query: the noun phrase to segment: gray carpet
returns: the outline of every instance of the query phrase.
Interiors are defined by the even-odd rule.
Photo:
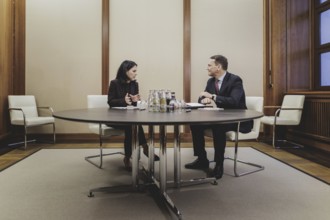
[[[157,203],[149,192],[141,193],[128,192],[112,194],[96,193],[94,198],[88,198],[87,195],[90,188],[112,185],[131,183],[130,173],[124,170],[121,156],[106,157],[104,164],[104,169],[99,169],[84,160],[84,156],[98,152],[94,149],[71,149],[65,150],[49,149],[40,151],[7,169],[0,173],[0,213],[1,219],[39,219],[43,220],[66,219],[171,219],[166,210]],[[225,176],[218,181],[218,185],[205,184],[168,190],[169,195],[183,214],[183,219],[233,219],[292,220],[321,220],[330,219],[330,186],[317,180],[251,148],[241,148],[239,152],[240,158],[261,164],[267,168],[263,171],[241,177],[232,177],[233,161],[225,160]],[[205,176],[204,172],[187,170],[183,168],[182,173],[183,178],[193,178]],[[182,165],[193,160],[192,150],[184,148],[182,152]],[[173,149],[168,149],[168,178],[172,178],[172,173]],[[226,155],[232,155],[234,148],[227,148]],[[212,159],[213,150],[209,149],[208,157]],[[142,155],[142,164],[146,164],[146,158]],[[248,167],[240,167],[241,171]]]

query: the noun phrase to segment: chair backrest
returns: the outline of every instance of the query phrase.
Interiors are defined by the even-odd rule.
[[[87,98],[87,104],[88,108],[107,108],[109,107],[107,103],[107,100],[108,96],[106,95],[88,95]]]
[[[247,133],[240,133],[238,137],[239,140],[249,140],[258,139],[260,130],[261,119],[259,117],[258,119],[254,119],[254,123],[251,132]],[[263,97],[253,96],[246,96],[246,103],[247,109],[256,111],[263,112]],[[226,133],[226,136],[228,140],[235,141],[236,135],[237,134],[233,131],[230,131]],[[207,132],[207,136],[210,136],[209,132],[208,134]]]
[[[38,117],[38,113],[37,108],[35,97],[32,95],[10,95],[9,94],[8,99],[9,108],[21,108],[27,118],[34,117]],[[23,119],[23,115],[22,112],[18,111],[10,111],[10,117],[11,121],[16,120],[21,120]]]
[[[304,105],[305,95],[285,95],[282,103],[281,108],[300,108],[302,109]],[[288,119],[292,121],[295,121],[297,125],[300,123],[301,116],[302,114],[302,110],[281,110],[279,116],[279,117],[284,119]]]
[[[248,96],[247,95],[246,100],[247,109],[252,110],[258,111],[259,112],[263,112],[263,97],[255,96]],[[261,121],[261,118],[257,118],[259,119],[254,119],[254,124],[252,130],[258,134],[259,134]]]
[[[87,98],[87,102],[88,108],[109,108],[109,106],[107,103],[108,96],[106,95],[88,95]],[[101,135],[104,136],[113,136],[124,135],[124,134],[123,130],[113,128],[108,126],[109,125],[102,124],[101,127]],[[88,127],[91,132],[98,134],[100,134],[99,125],[99,124],[92,123],[88,123]]]

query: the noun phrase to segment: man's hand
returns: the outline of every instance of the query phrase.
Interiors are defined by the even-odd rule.
[[[201,103],[204,104],[211,104],[212,99],[208,98],[205,98],[201,100]]]
[[[127,93],[125,97],[125,101],[127,105],[131,105],[132,103],[131,99],[128,93]]]
[[[212,94],[211,94],[207,92],[201,92],[200,95],[200,97],[204,97],[203,96],[206,98],[212,99]]]

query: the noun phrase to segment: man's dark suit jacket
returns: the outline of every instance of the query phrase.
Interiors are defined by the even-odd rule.
[[[136,95],[139,94],[139,89],[138,82],[134,81],[132,81],[129,83],[123,82],[117,79],[115,79],[110,82],[110,84],[108,92],[108,103],[110,107],[125,107],[128,105],[125,101],[125,97],[127,93],[132,95]],[[137,105],[136,101],[135,104],[133,101],[132,105],[136,106]]]
[[[216,102],[217,107],[227,109],[247,109],[246,105],[244,88],[243,87],[242,79],[238,76],[231,73],[227,72],[224,78],[218,95],[216,92],[215,83],[215,78],[213,77],[208,80],[206,86],[205,91],[211,94],[216,94],[216,99],[215,104]],[[240,131],[244,133],[250,132],[253,126],[253,121],[249,121],[241,123],[240,127]],[[204,97],[199,97],[198,102],[200,103]]]

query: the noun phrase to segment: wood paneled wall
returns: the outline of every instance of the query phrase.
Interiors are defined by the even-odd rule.
[[[307,90],[311,89],[310,84],[311,80],[310,73],[310,55],[311,47],[310,43],[311,39],[310,38],[311,32],[310,28],[309,5],[309,0],[291,0],[287,2],[287,23],[286,21],[287,31],[287,91]]]
[[[281,105],[284,94],[302,94],[306,95],[301,124],[298,126],[292,126],[288,131],[288,138],[304,145],[324,150],[330,152],[330,121],[329,117],[330,113],[330,92],[313,91],[313,76],[314,72],[312,67],[313,61],[313,56],[311,52],[312,46],[312,34],[311,15],[310,11],[312,0],[265,0],[265,11],[267,23],[265,30],[266,42],[265,83],[264,87],[265,101],[265,105]],[[264,131],[267,135],[271,131],[269,127],[265,127]],[[265,111],[266,115],[274,114],[274,111]]]
[[[8,101],[7,97],[11,94],[25,94],[25,0],[0,0],[0,79],[0,107],[0,141],[9,135],[9,122]]]
[[[265,105],[280,105],[285,93],[293,91],[310,90],[310,34],[309,11],[309,0],[268,0],[265,5],[269,24],[266,25],[266,38],[267,43],[266,48],[265,82],[264,93],[267,98],[265,100]]]
[[[13,14],[12,7],[12,2],[9,0],[0,0],[0,80],[0,100],[1,104],[0,115],[1,119],[0,126],[0,137],[3,138],[8,135],[8,105],[7,96],[11,93],[12,89],[12,74],[13,70],[12,68],[13,58],[12,31],[12,25],[13,21],[12,18]]]
[[[320,92],[316,92],[304,93],[298,92],[292,94],[304,94],[306,95],[302,117],[300,125],[292,128],[288,130],[288,137],[293,140],[297,141],[307,146],[317,148],[325,151],[330,152],[330,93]]]

